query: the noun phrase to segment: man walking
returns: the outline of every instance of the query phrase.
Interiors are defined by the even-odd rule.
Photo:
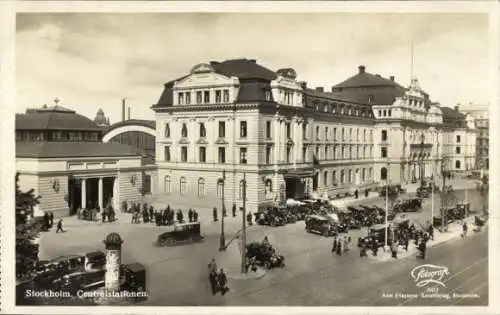
[[[225,295],[229,289],[227,286],[227,277],[222,268],[220,271],[218,275],[217,275],[219,287],[220,290],[222,295]]]
[[[193,220],[194,222],[198,222],[198,214],[196,210],[193,210]]]
[[[468,227],[466,222],[464,222],[462,227],[463,229],[462,238],[466,238],[468,230]]]
[[[235,217],[236,217],[236,204],[233,203],[232,210],[232,216]]]
[[[334,253],[337,251],[337,237],[335,236],[333,240],[333,243],[331,252]]]
[[[193,222],[193,210],[190,208],[188,211],[188,218],[189,222]]]
[[[216,222],[218,221],[217,209],[215,206],[213,209],[213,221]]]
[[[60,230],[61,233],[64,233],[64,231],[62,227],[62,221],[64,220],[60,219],[57,224],[56,234],[57,232],[58,234]]]

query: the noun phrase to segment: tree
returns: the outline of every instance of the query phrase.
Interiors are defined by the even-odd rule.
[[[29,278],[36,262],[38,261],[38,245],[34,243],[34,239],[38,236],[41,230],[41,223],[31,219],[33,216],[33,209],[39,202],[40,196],[34,196],[34,189],[31,189],[26,192],[21,191],[19,187],[19,173],[17,173],[15,178],[16,188],[15,192],[16,208],[16,279],[21,280]]]

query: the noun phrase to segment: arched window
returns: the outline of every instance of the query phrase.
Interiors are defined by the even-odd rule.
[[[345,171],[343,170],[341,170],[340,179],[340,183],[343,184],[345,180]]]
[[[242,200],[244,196],[245,192],[245,186],[244,188],[245,184],[243,178],[241,181],[240,179],[239,186],[239,199],[241,199]]]
[[[202,138],[206,137],[206,129],[204,123],[200,123],[199,130],[199,136]]]
[[[461,168],[461,164],[460,160],[456,160],[455,164],[455,168],[458,169],[460,169]]]
[[[324,178],[323,180],[325,188],[328,184],[328,176],[327,171],[324,171]]]
[[[364,167],[362,170],[362,174],[361,178],[362,176],[362,181],[365,181],[366,179],[366,171]]]
[[[272,194],[273,189],[272,188],[272,181],[269,179],[267,179],[265,183],[265,196],[266,198],[270,198]]]
[[[186,179],[185,177],[181,177],[180,179],[180,183],[179,192],[181,196],[185,194],[187,190],[187,184]]]
[[[165,136],[165,138],[170,138],[170,128],[169,123],[166,123],[164,132]]]
[[[188,136],[188,132],[187,127],[185,123],[183,123],[181,131],[181,137],[186,138]]]
[[[349,176],[348,174],[348,179],[349,183],[352,183],[353,181],[352,170],[349,170],[348,172]]]
[[[382,167],[381,169],[381,173],[380,174],[381,180],[387,180],[387,169],[386,167]]]
[[[171,193],[171,179],[169,175],[168,175],[164,177],[164,192],[167,194]]]
[[[336,175],[337,177],[336,172],[337,171],[332,171],[332,184],[335,185],[336,185],[337,180]]]
[[[224,188],[224,183],[222,179],[219,179],[217,182],[217,197],[220,197],[222,194],[222,192]]]
[[[198,181],[198,197],[202,197],[205,196],[205,182],[204,178],[199,178]]]

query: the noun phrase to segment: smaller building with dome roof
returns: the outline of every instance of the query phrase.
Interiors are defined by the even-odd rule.
[[[22,189],[35,189],[35,194],[42,196],[39,208],[43,211],[52,211],[56,217],[76,214],[78,209],[103,208],[111,204],[117,211],[122,201],[140,200],[143,174],[142,168],[144,152],[136,147],[118,143],[102,143],[104,129],[101,124],[108,121],[101,109],[94,121],[69,109],[59,105],[60,100],[56,99],[54,107],[45,105],[40,108],[27,109],[25,113],[16,115],[16,168],[20,175],[20,185]]]

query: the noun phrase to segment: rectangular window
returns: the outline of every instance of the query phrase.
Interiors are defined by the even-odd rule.
[[[273,149],[269,146],[266,147],[266,151],[265,155],[266,154],[265,158],[266,164],[270,164],[271,162],[271,151],[272,153],[271,149]]]
[[[221,90],[216,90],[215,93],[215,102],[217,103],[221,103],[222,98],[221,94]]]
[[[381,135],[381,140],[383,141],[387,141],[387,130],[382,130]]]
[[[320,128],[318,125],[316,128],[316,139],[319,140],[320,138]]]
[[[229,90],[223,90],[223,102],[225,103],[229,103]]]
[[[303,140],[306,140],[307,138],[307,124],[304,123],[302,126],[303,138]]]
[[[271,133],[271,127],[272,129],[271,121],[266,121],[266,139],[270,139],[272,138]]]
[[[271,101],[271,91],[267,89],[265,89],[264,92],[264,99],[267,101]]]
[[[345,139],[345,130],[346,129],[342,128],[341,133],[341,140],[344,141]]]
[[[461,139],[461,137],[462,136],[458,135],[456,137],[456,142],[459,143],[460,143]]]
[[[184,146],[182,147],[181,148],[181,162],[187,162],[188,156],[187,148],[188,147]]]
[[[245,121],[241,121],[240,124],[240,138],[246,138],[247,136],[247,122]]]
[[[337,181],[337,176],[336,171],[333,171],[332,174],[332,184],[336,185]]]
[[[291,139],[291,125],[290,123],[286,123],[285,128],[286,126],[286,133],[287,139]]]
[[[226,163],[225,162],[225,148],[223,147],[219,147],[218,150],[218,162],[222,164]]]
[[[286,162],[289,163],[291,162],[291,147],[289,146],[287,146],[286,151]]]
[[[206,147],[199,147],[199,162],[203,163],[206,162]]]
[[[166,161],[170,161],[171,159],[170,150],[170,146],[165,146],[164,149],[164,160]]]
[[[210,91],[204,91],[204,103],[210,103]]]
[[[382,147],[381,150],[381,157],[383,158],[387,158],[387,149],[386,147]]]
[[[461,147],[456,147],[456,154],[460,154],[461,152]]]
[[[185,104],[190,105],[191,103],[191,94],[190,92],[186,92],[185,95]]]
[[[327,126],[326,128],[325,126],[324,131],[325,137],[324,135],[325,139],[326,140],[330,139],[329,138],[328,134],[329,130]]]
[[[221,138],[225,138],[225,122],[221,121],[219,123],[218,133],[218,137]]]
[[[200,123],[199,137],[200,136],[202,138],[206,137],[206,129],[204,123]]]
[[[307,149],[308,148],[304,147],[302,149],[302,160],[303,162],[307,162]]]
[[[324,156],[325,160],[327,160],[329,156],[328,155],[328,146],[325,146],[324,151]]]
[[[247,164],[247,148],[240,148],[240,164]]]
[[[202,102],[202,93],[201,91],[197,91],[196,94],[196,102],[197,104],[201,104]]]
[[[316,146],[315,149],[315,155],[318,160],[319,158],[319,146]]]
[[[182,92],[178,92],[178,104],[183,104],[184,102],[184,93]]]

